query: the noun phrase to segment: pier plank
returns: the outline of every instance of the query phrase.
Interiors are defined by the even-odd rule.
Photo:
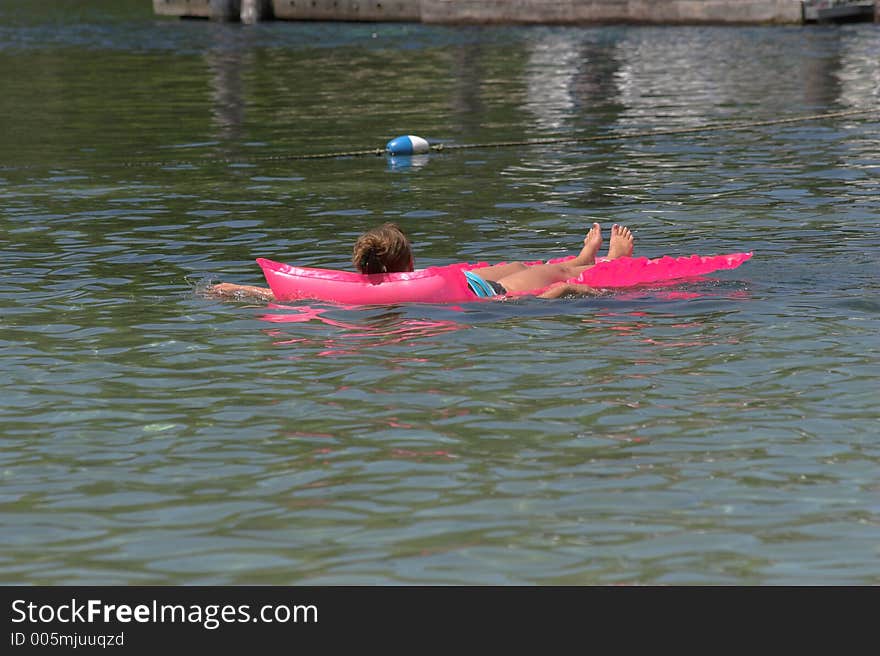
[[[606,23],[649,24],[798,24],[820,20],[880,19],[880,1],[800,0],[153,0],[154,12],[160,15],[210,18],[216,20],[240,20],[247,24],[275,18],[285,20],[356,21],[402,21],[441,24],[601,24]]]
[[[420,22],[422,0],[273,0],[274,15],[278,18],[292,20],[328,20],[351,21],[399,21]]]

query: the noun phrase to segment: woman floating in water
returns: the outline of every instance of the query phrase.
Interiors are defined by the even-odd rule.
[[[461,272],[467,279],[470,289],[476,297],[488,297],[520,293],[543,289],[538,298],[558,298],[565,295],[596,295],[601,292],[589,286],[567,282],[595,264],[598,251],[603,241],[600,224],[594,223],[584,240],[584,246],[576,257],[562,262],[530,265],[520,262],[507,263]],[[386,223],[363,234],[355,243],[352,262],[361,274],[378,274],[414,271],[414,255],[408,238],[396,224]],[[241,299],[249,298],[271,301],[276,298],[271,289],[255,286],[220,283],[209,288],[208,293],[218,297]],[[615,224],[612,228],[607,258],[611,260],[632,255],[634,239],[630,229]]]

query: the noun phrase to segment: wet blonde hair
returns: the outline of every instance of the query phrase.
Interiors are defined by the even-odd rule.
[[[395,223],[386,223],[363,234],[354,245],[352,261],[354,266],[360,273],[367,274],[402,272],[411,271],[413,267],[413,255],[411,245],[407,237]]]

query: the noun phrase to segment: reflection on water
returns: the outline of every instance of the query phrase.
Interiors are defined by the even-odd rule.
[[[391,317],[385,316],[380,325],[347,323],[323,316],[331,308],[315,308],[308,306],[289,306],[277,304],[270,304],[270,308],[286,310],[281,314],[276,313],[260,315],[261,320],[276,323],[301,323],[314,321],[346,331],[337,337],[328,337],[316,340],[305,337],[286,338],[282,331],[269,331],[269,335],[277,340],[275,344],[281,346],[296,344],[311,346],[318,344],[323,348],[315,355],[326,356],[354,355],[367,348],[383,347],[426,337],[433,337],[447,332],[459,330],[467,327],[452,321],[432,321],[401,319],[388,322]],[[357,308],[348,308],[349,312],[357,313]]]
[[[878,272],[878,117],[577,145],[447,151],[418,158],[285,159],[291,154],[380,147],[396,135],[412,133],[445,143],[495,142],[550,135],[592,135],[878,106],[878,33],[871,25],[803,28],[431,28],[411,25],[267,24],[252,27],[157,20],[141,1],[81,3],[74,19],[59,5],[16,0],[0,5],[0,108],[6,121],[0,135],[0,366],[5,401],[0,412],[0,572],[8,583],[670,583],[878,583],[877,472]],[[328,268],[348,268],[351,243],[366,229],[387,219],[402,224],[413,240],[419,267],[449,262],[551,259],[575,252],[592,220],[634,228],[639,256],[756,252],[736,271],[590,298],[350,309],[310,303],[257,306],[208,300],[186,282],[206,278],[263,285],[255,257]]]
[[[403,156],[397,155],[387,157],[387,171],[408,171],[421,169],[429,164],[431,156],[427,154],[421,155]]]
[[[282,330],[271,330],[265,333],[274,339],[273,344],[282,347],[293,345],[305,347],[307,356],[344,356],[357,355],[368,349],[433,338],[446,333],[472,328],[469,324],[463,322],[466,318],[466,307],[450,306],[448,311],[464,313],[462,321],[448,320],[422,320],[405,318],[396,313],[383,313],[378,320],[358,321],[366,308],[330,305],[322,307],[269,303],[266,307],[274,312],[259,315],[259,320],[277,324],[306,324],[312,322],[337,330],[323,331],[320,337],[309,336],[309,332],[294,336]],[[748,300],[748,289],[727,289],[722,281],[705,277],[693,277],[688,279],[652,283],[608,292],[618,301],[683,301],[704,298],[722,298],[730,300]],[[600,313],[594,318],[581,319],[585,323],[599,321],[609,330],[627,331],[638,330],[638,325],[616,325],[613,319],[616,314]],[[544,308],[548,316],[556,314],[559,308],[551,307]],[[352,320],[342,320],[331,317],[327,314],[342,314]],[[516,305],[517,301],[503,299],[500,303]],[[688,328],[698,324],[683,323],[676,327]],[[520,303],[527,303],[532,299],[520,299]],[[625,316],[639,316],[638,311]],[[645,343],[655,343],[649,337]],[[671,346],[684,345],[677,342]]]
[[[206,58],[211,74],[211,83],[213,110],[212,119],[217,127],[219,137],[228,140],[240,138],[245,118],[244,98],[242,76],[243,65],[241,51],[237,50],[222,50],[207,53]]]
[[[567,125],[572,119],[584,117],[583,109],[589,108],[587,115],[595,111],[597,107],[616,107],[620,93],[615,79],[619,64],[615,51],[607,43],[584,37],[584,33],[577,31],[551,31],[542,33],[528,44],[530,55],[525,71],[527,87],[524,105],[535,117],[535,126],[542,131],[558,134],[574,128],[583,129],[581,125]]]

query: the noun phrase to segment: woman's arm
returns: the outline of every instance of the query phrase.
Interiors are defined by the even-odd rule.
[[[220,298],[226,298],[239,300],[254,299],[269,301],[275,300],[274,293],[268,288],[246,285],[240,285],[229,283],[221,283],[209,287],[206,291],[208,295],[214,296]]]
[[[553,299],[559,298],[563,296],[599,296],[605,293],[602,291],[585,285],[572,283],[563,282],[550,287],[548,290],[537,296],[538,298]]]

